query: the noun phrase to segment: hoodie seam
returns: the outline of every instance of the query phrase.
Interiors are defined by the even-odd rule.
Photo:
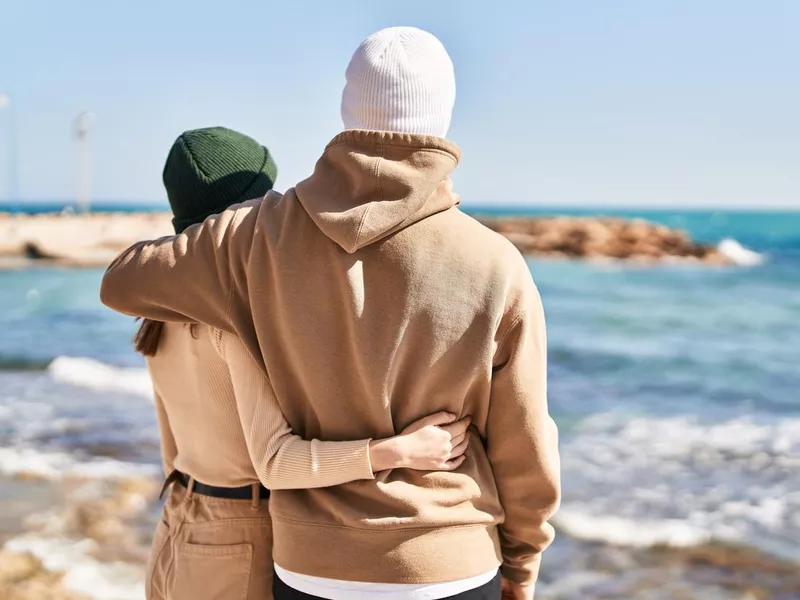
[[[227,304],[225,317],[230,326],[230,317],[232,312],[235,283],[235,276],[233,272],[231,272],[231,278],[229,286]],[[233,217],[226,233],[229,237],[232,233],[232,230],[236,228],[239,221],[242,210],[234,211]]]
[[[440,525],[426,526],[412,525],[408,526],[400,525],[394,525],[382,526],[381,529],[366,527],[359,527],[341,524],[329,523],[322,523],[292,518],[273,514],[271,517],[273,521],[280,521],[292,525],[312,527],[317,528],[346,530],[371,534],[394,534],[406,532],[427,532],[432,533],[474,529],[485,529],[488,527],[495,527],[499,524],[493,522],[481,523],[468,523],[456,525]]]
[[[513,319],[511,323],[503,334],[500,341],[497,346],[495,351],[494,358],[500,355],[504,349],[507,342],[511,335],[519,324],[523,321],[524,314],[519,314]]]
[[[377,183],[381,202],[384,202],[384,191],[380,179],[380,165],[384,157],[385,146],[383,140],[381,140],[380,147],[380,156],[377,158],[373,173]],[[352,249],[353,252],[360,247],[362,233],[368,216],[375,203],[370,203],[367,207],[361,220],[356,237],[354,246]]]
[[[409,150],[427,152],[442,155],[452,160],[455,165],[458,165],[459,161],[457,157],[452,152],[445,150],[436,148],[432,148],[422,145],[396,145]],[[343,140],[338,142],[330,144],[327,149],[329,149],[344,145],[350,145],[349,140]],[[381,158],[384,158],[383,149],[385,144],[383,140],[380,141],[382,152]]]
[[[444,138],[438,138],[434,136],[426,136],[426,140],[420,140],[418,135],[389,132],[361,131],[345,131],[334,137],[326,146],[326,150],[332,148],[343,145],[372,146],[378,144],[418,151],[419,150],[433,152],[449,156],[457,165],[461,157],[460,149],[456,144]]]

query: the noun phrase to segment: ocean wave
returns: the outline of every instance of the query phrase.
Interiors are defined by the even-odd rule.
[[[144,583],[140,566],[122,562],[102,563],[92,556],[99,549],[97,543],[90,539],[74,540],[63,538],[53,538],[34,535],[26,535],[10,539],[4,546],[7,551],[21,553],[30,553],[39,559],[47,570],[63,574],[62,585],[67,590],[95,600],[141,600],[144,596]]]
[[[0,371],[45,371],[52,361],[31,358],[22,356],[11,356],[0,354]]]
[[[800,496],[796,489],[797,474],[800,469],[800,418],[765,420],[742,418],[707,424],[694,417],[655,418],[643,417],[628,418],[618,415],[602,415],[590,418],[575,428],[573,435],[562,447],[562,465],[565,484],[563,508],[555,520],[563,531],[572,536],[626,546],[684,546],[716,541],[747,544],[786,558],[800,559],[800,522],[795,517],[800,511]]]
[[[128,393],[152,399],[153,393],[152,382],[146,369],[136,368],[123,368],[112,366],[90,358],[84,358],[63,356],[57,358],[50,363],[47,370],[52,378],[58,382],[99,391],[107,391]]]
[[[758,253],[743,246],[733,238],[728,238],[721,241],[717,247],[718,251],[732,261],[735,265],[748,267],[757,266],[764,263],[765,259],[765,255]]]
[[[135,476],[157,476],[161,470],[155,465],[125,462],[106,458],[85,459],[63,452],[46,452],[28,448],[0,447],[0,473],[12,476],[30,476],[53,480],[65,478],[98,479],[117,479]]]
[[[667,546],[676,548],[697,546],[711,541],[711,533],[679,519],[649,520],[637,520],[608,515],[597,515],[564,507],[557,515],[554,521],[559,530],[574,538],[589,541],[598,541],[618,546],[641,547]]]

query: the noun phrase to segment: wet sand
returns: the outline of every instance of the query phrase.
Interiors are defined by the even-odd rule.
[[[59,502],[59,494],[57,488],[49,481],[37,479],[0,476],[0,545],[12,537],[25,531],[25,520],[29,515],[39,513],[51,507]]]
[[[0,551],[0,600],[130,600],[143,598],[144,569],[158,507],[156,496],[158,482],[152,479],[134,478],[116,480],[68,479],[52,481],[27,477],[2,480],[3,494],[0,498],[0,511],[3,515],[3,547]]]

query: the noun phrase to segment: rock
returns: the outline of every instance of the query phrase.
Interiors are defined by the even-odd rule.
[[[16,583],[30,578],[43,570],[42,562],[29,553],[12,553],[4,550],[0,550],[0,583]]]
[[[524,254],[554,258],[610,259],[627,260],[640,264],[654,264],[661,261],[699,261],[714,265],[732,264],[731,260],[710,246],[693,242],[686,232],[638,219],[630,221],[618,218],[551,217],[528,219],[517,218],[505,219],[483,219],[484,225],[506,237]]]
[[[0,549],[0,600],[87,600],[84,596],[78,595],[64,589],[61,582],[62,575],[47,571],[39,560],[29,553],[15,553]]]
[[[35,242],[26,242],[23,246],[23,250],[26,258],[33,260],[38,260],[55,259],[56,257],[47,253]]]

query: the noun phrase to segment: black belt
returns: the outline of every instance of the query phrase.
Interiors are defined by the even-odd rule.
[[[197,481],[193,481],[193,492],[205,496],[224,499],[241,500],[251,500],[253,496],[253,487],[250,485],[232,488],[207,485]],[[187,475],[174,470],[167,479],[164,485],[164,491],[172,483],[178,483],[188,490],[190,478]],[[269,498],[270,491],[259,483],[259,498],[264,499]]]

